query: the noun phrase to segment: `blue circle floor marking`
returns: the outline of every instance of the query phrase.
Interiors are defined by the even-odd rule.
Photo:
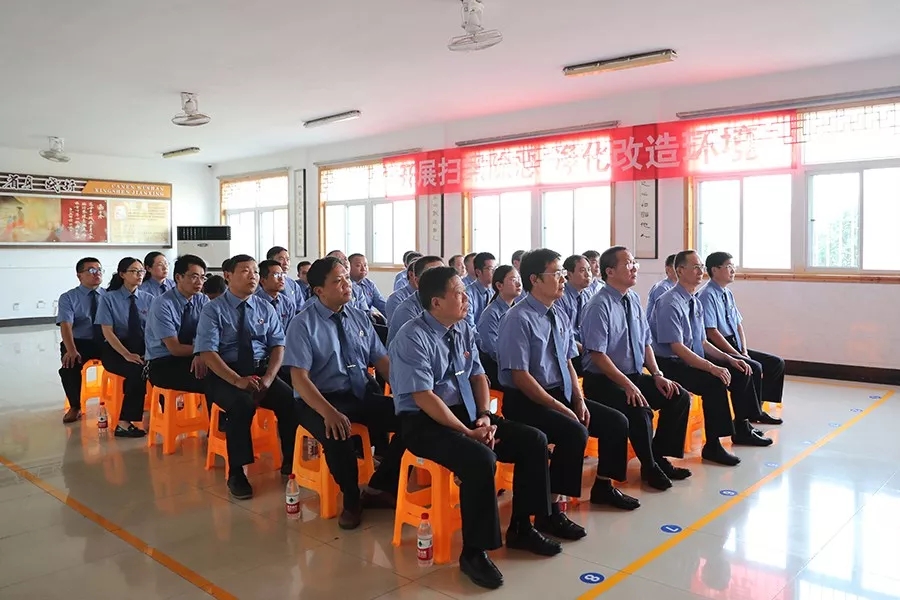
[[[850,409],[850,412],[855,413],[859,413],[863,412],[863,409],[859,408],[854,408]]]
[[[720,495],[731,497],[737,496],[738,492],[734,490],[728,489],[724,489],[719,491]]]
[[[678,533],[682,531],[682,527],[674,524],[666,524],[660,528],[663,533],[671,534]]]
[[[602,582],[606,579],[602,574],[593,572],[589,572],[581,574],[579,578],[583,583],[590,584],[597,584]]]

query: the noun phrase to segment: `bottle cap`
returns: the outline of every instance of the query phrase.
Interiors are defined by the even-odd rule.
[[[292,473],[289,475],[289,479],[293,480],[297,478],[296,477],[294,473]]]
[[[105,402],[100,402],[100,406],[105,406]]]
[[[429,519],[429,515],[426,511],[426,513],[422,513],[421,519],[422,518],[423,520],[427,520]]]

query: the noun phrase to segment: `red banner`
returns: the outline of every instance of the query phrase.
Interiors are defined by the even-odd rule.
[[[62,224],[59,234],[59,241],[66,242],[95,243],[107,241],[107,202],[103,200],[97,200],[62,198],[61,203]]]

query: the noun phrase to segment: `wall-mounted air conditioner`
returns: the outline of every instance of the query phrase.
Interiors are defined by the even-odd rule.
[[[193,254],[203,259],[207,263],[209,272],[221,272],[221,266],[224,261],[232,256],[231,245],[231,227],[226,225],[219,226],[177,226],[177,250],[179,254]]]

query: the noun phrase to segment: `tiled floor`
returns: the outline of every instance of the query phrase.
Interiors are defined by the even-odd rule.
[[[0,460],[9,467],[0,467],[0,595],[1,599],[104,598],[323,598],[439,600],[447,597],[659,599],[848,600],[900,597],[900,572],[897,568],[897,533],[900,529],[900,441],[894,427],[900,420],[900,394],[882,400],[889,388],[802,380],[789,380],[783,427],[771,428],[776,444],[766,449],[739,449],[743,464],[733,469],[704,465],[694,453],[685,460],[696,474],[663,494],[640,489],[634,463],[628,491],[641,497],[643,507],[631,515],[595,509],[584,503],[570,511],[590,531],[586,540],[566,544],[563,555],[546,560],[500,549],[493,556],[506,577],[505,587],[490,593],[471,585],[453,565],[423,569],[417,567],[411,527],[401,548],[391,546],[392,513],[368,513],[362,528],[349,533],[339,530],[335,521],[317,519],[318,498],[304,494],[302,521],[288,522],[283,511],[283,487],[271,464],[265,461],[252,467],[256,497],[247,503],[228,500],[222,470],[204,471],[204,439],[187,438],[174,455],[165,457],[138,441],[101,438],[95,429],[96,401],[90,404],[87,418],[72,426],[61,425],[62,393],[56,376],[58,335],[52,328],[0,329]],[[678,525],[682,533],[664,533],[662,525]],[[593,475],[588,463],[585,482]]]

